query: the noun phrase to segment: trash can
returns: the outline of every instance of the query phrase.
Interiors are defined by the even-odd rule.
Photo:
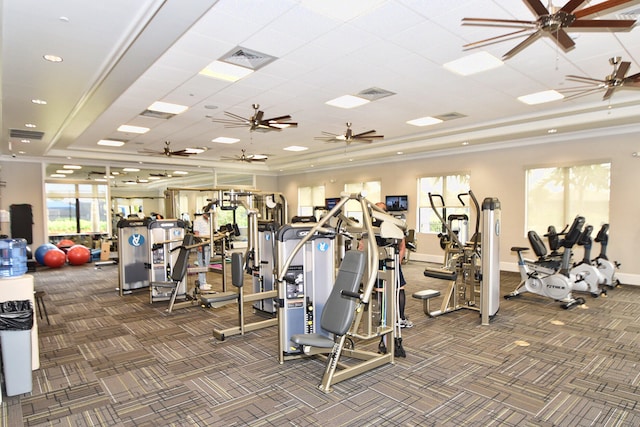
[[[8,301],[0,303],[0,343],[2,350],[3,371],[7,396],[13,396],[25,393],[30,393],[32,390],[31,329],[33,325],[33,307],[30,300],[21,300],[19,301]]]

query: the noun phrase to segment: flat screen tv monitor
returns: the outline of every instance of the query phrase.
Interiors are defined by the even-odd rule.
[[[336,205],[341,199],[342,198],[336,197],[334,198],[326,198],[325,201],[325,206],[327,210],[329,210],[333,209]]]
[[[407,211],[408,207],[408,195],[395,195],[393,196],[386,196],[385,201],[386,206],[388,211]]]

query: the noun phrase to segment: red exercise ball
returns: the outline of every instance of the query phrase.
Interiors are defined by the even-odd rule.
[[[66,254],[62,250],[58,249],[51,249],[45,253],[44,258],[44,263],[47,267],[54,268],[58,268],[64,265],[66,261]]]
[[[70,265],[81,265],[87,263],[91,259],[91,254],[90,250],[86,247],[82,245],[75,245],[67,250],[67,258]]]
[[[59,249],[66,250],[75,245],[75,242],[69,239],[64,239],[59,242],[56,245]]]

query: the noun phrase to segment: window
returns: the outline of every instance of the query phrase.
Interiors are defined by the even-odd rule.
[[[345,192],[350,193],[350,194],[364,192],[366,199],[372,203],[384,202],[381,192],[381,181],[369,181],[371,182],[349,183],[345,184]],[[362,223],[363,218],[360,204],[355,200],[349,200],[344,207],[347,217],[358,219],[357,220]]]
[[[298,187],[298,215],[303,216],[314,216],[314,207],[319,206],[324,206],[325,202],[325,189],[323,185],[319,186]]]
[[[470,185],[470,176],[466,174],[460,174],[456,175],[451,175],[435,176],[418,178],[419,194],[418,229],[420,233],[440,233],[444,231],[442,223],[431,207],[429,199],[429,193],[442,196],[445,206],[457,206],[455,207],[448,207],[444,213],[441,209],[438,213],[447,221],[447,216],[453,214],[466,215],[470,218],[470,209],[468,197],[462,199],[465,205],[464,207],[457,207],[462,205],[461,201],[457,198],[459,194],[468,193]],[[433,200],[436,207],[437,208],[443,204],[439,197]]]
[[[58,235],[80,233],[107,233],[109,228],[107,224],[109,216],[107,210],[108,205],[107,198],[107,185],[46,183],[48,227],[48,235]]]
[[[553,225],[559,230],[571,223],[576,215],[584,216],[587,223],[596,227],[609,221],[610,169],[610,162],[593,164],[564,167],[534,168],[526,170],[526,228],[525,233],[532,230],[542,233],[546,232],[549,225]]]

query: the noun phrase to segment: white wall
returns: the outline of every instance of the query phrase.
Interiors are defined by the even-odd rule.
[[[610,259],[619,261],[622,265],[618,275],[623,283],[640,284],[640,263],[635,262],[640,249],[640,201],[636,184],[640,181],[640,158],[631,156],[632,152],[640,151],[640,142],[636,142],[637,135],[622,135],[576,139],[564,142],[544,143],[487,151],[483,151],[413,160],[408,156],[399,156],[399,160],[382,165],[354,167],[346,169],[286,175],[279,178],[279,188],[288,198],[290,205],[290,214],[294,214],[297,203],[297,186],[324,185],[327,197],[337,196],[342,191],[346,182],[381,179],[383,195],[408,194],[410,209],[407,216],[408,228],[416,228],[417,189],[417,179],[422,176],[468,172],[471,177],[471,187],[480,203],[486,197],[497,197],[501,203],[502,232],[500,239],[500,256],[502,269],[517,271],[515,255],[509,250],[513,246],[529,246],[525,228],[525,169],[534,166],[563,166],[592,161],[611,161],[610,238],[608,253]],[[417,233],[418,252],[412,255],[412,259],[431,261],[443,259],[437,236]],[[594,244],[593,254],[599,252],[599,244]],[[594,237],[601,224],[594,224]]]

